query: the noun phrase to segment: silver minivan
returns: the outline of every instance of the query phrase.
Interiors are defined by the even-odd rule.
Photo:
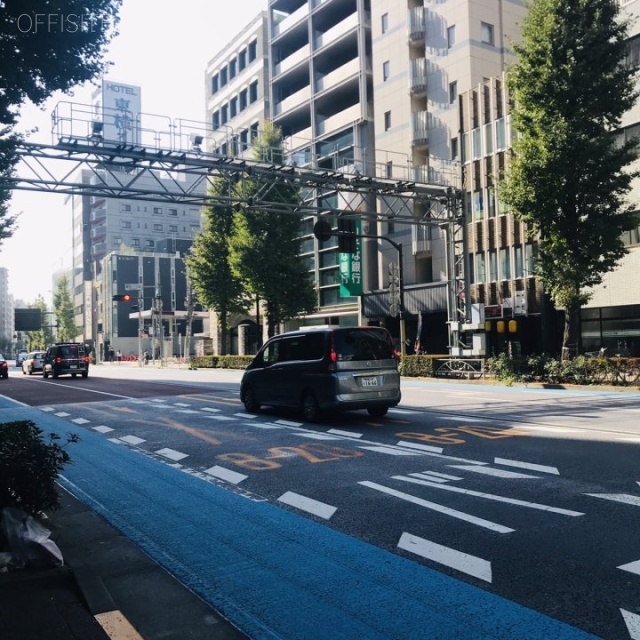
[[[349,410],[366,409],[372,417],[383,417],[390,407],[396,406],[401,400],[398,355],[389,332],[381,327],[310,327],[281,334],[272,338],[265,344],[245,371],[241,383],[241,399],[247,412],[256,413],[262,405],[299,408],[307,421],[315,421],[322,410]]]

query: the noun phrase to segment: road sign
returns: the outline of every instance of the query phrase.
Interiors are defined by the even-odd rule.
[[[140,286],[136,283],[127,283],[129,284],[124,284],[124,290],[126,291],[139,290]]]

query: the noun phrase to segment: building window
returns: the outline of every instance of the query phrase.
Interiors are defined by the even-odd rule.
[[[506,149],[506,140],[505,121],[504,117],[496,121],[496,150],[499,151]]]
[[[153,228],[155,232],[156,231],[163,231],[163,225],[161,224],[154,224]]]
[[[220,115],[219,111],[215,111],[212,115],[212,127],[214,131],[218,129],[220,125]]]
[[[500,249],[500,280],[507,280],[511,279],[511,266],[510,251],[507,247],[503,249]]]
[[[140,239],[136,238],[133,238],[131,241],[133,247],[140,247]]]
[[[393,163],[392,161],[388,161],[385,166],[385,170],[386,178],[392,178],[393,174]]]
[[[383,81],[385,81],[389,78],[390,74],[390,62],[386,60],[383,64],[382,68],[383,74]]]
[[[131,221],[121,221],[121,228],[124,229],[130,229],[132,228],[132,224]]]
[[[453,137],[452,139],[451,137],[451,147],[450,145],[451,153],[451,160],[454,160],[458,158],[458,152],[459,154],[458,145],[458,139],[457,137]]]
[[[478,190],[473,193],[473,200],[474,220],[481,220],[484,216],[484,204],[482,191]]]
[[[485,256],[484,252],[476,253],[475,260],[475,272],[476,282],[481,283],[486,282],[486,271]]]
[[[130,204],[122,204],[120,210],[124,212],[130,212],[132,209]]]
[[[226,104],[222,106],[221,111],[221,124],[224,125],[228,120],[228,104]]]
[[[218,74],[214,74],[212,77],[211,84],[211,90],[212,94],[215,94],[219,89],[219,78]]]
[[[239,71],[241,71],[245,69],[247,65],[247,51],[248,50],[244,49],[239,53],[238,58],[238,67]]]
[[[168,231],[171,233],[177,233],[178,231],[178,226],[176,225],[169,225],[168,227]]]
[[[524,277],[523,251],[521,246],[517,246],[514,248],[515,260],[515,277],[520,278]]]
[[[239,98],[235,97],[231,99],[230,104],[230,118],[234,118],[237,114],[238,112],[238,99]]]
[[[169,216],[177,216],[178,214],[178,210],[174,208],[169,208],[167,213],[168,213]]]
[[[249,87],[249,103],[251,104],[257,101],[258,97],[258,82],[257,80],[253,82],[252,82]]]
[[[494,45],[494,27],[492,24],[481,22],[481,42],[485,44]]]
[[[244,89],[240,92],[239,97],[239,110],[242,111],[247,108],[248,104],[248,89]]]
[[[455,25],[453,25],[447,28],[447,42],[448,48],[452,48],[455,44],[456,40],[456,29]]]
[[[253,144],[253,141],[258,138],[259,132],[259,124],[260,123],[256,122],[250,126],[250,144]]]
[[[454,82],[449,83],[449,103],[452,104],[456,101],[458,95],[457,88],[457,81],[452,81]]]
[[[387,131],[391,128],[391,111],[388,111],[384,113],[384,130]]]
[[[493,282],[498,280],[497,259],[497,253],[495,249],[489,252],[490,268],[490,281]]]
[[[384,13],[381,17],[381,31],[383,34],[387,32],[388,28],[388,13]]]
[[[234,59],[230,61],[228,66],[229,70],[229,79],[234,79],[237,74],[237,63],[236,59]]]
[[[153,249],[155,247],[155,243],[154,240],[148,239],[145,242],[145,248]]]
[[[227,83],[227,68],[225,67],[220,70],[219,74],[220,78],[220,87],[224,87]]]
[[[240,144],[241,146],[240,151],[243,152],[248,148],[248,135],[249,133],[247,129],[243,129],[240,133]]]
[[[257,55],[257,40],[253,40],[248,46],[248,59],[249,63],[253,62],[256,59]]]
[[[163,213],[163,211],[162,207],[153,207],[153,214],[154,214],[158,215]]]

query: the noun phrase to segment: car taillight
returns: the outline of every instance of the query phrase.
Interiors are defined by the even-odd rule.
[[[400,355],[397,349],[397,348],[394,347],[393,352],[393,356],[395,359],[399,361],[400,359]]]
[[[88,363],[90,362],[90,358],[87,356],[86,356],[83,358],[84,362]]]
[[[60,357],[56,357],[55,362],[57,363],[55,364],[59,364],[62,363],[63,359]]]
[[[8,366],[7,362],[5,361],[4,361],[0,363],[0,367],[3,368],[7,368]]]
[[[331,336],[330,353],[330,363],[328,367],[329,371],[336,371],[337,354],[335,349],[334,334],[332,331],[330,335]]]

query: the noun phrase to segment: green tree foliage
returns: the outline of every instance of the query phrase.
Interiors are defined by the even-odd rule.
[[[195,239],[190,254],[186,260],[188,275],[198,300],[207,308],[214,310],[217,315],[220,339],[219,350],[220,355],[226,355],[228,351],[228,320],[230,312],[246,312],[247,300],[243,281],[231,270],[229,240],[234,230],[234,208],[230,202],[234,192],[233,186],[227,179],[219,178],[214,183],[210,195],[215,198],[205,209],[204,229]],[[218,204],[228,198],[229,204]]]
[[[74,341],[79,330],[75,324],[74,309],[68,280],[67,276],[63,276],[57,281],[53,299],[54,312],[57,325],[57,337],[59,342]]]
[[[268,325],[268,335],[273,336],[279,323],[316,309],[317,297],[307,268],[300,256],[301,215],[283,212],[282,205],[299,202],[299,194],[291,185],[272,177],[268,181],[257,178],[251,181],[245,181],[245,193],[239,197],[250,202],[254,199],[269,203],[258,208],[243,208],[235,219],[235,230],[231,242],[231,262],[238,274],[246,281],[251,292],[265,302]],[[254,155],[256,159],[270,162],[277,165],[283,163],[282,135],[280,129],[267,125],[260,138],[254,141]]]
[[[513,102],[512,124],[518,135],[513,146],[513,158],[500,196],[529,227],[530,233],[538,242],[537,272],[556,305],[565,310],[564,353],[569,353],[578,342],[578,310],[589,298],[584,289],[601,283],[604,274],[612,269],[626,252],[621,235],[638,223],[625,197],[635,174],[627,167],[636,157],[634,142],[620,143],[612,133],[621,126],[621,116],[635,103],[634,72],[625,62],[628,25],[620,17],[617,0],[533,0],[523,25],[522,42],[515,46],[517,61],[509,76],[508,84]]]
[[[32,331],[26,332],[29,347],[29,350],[43,350],[47,348],[49,344],[54,343],[54,334],[51,326],[53,316],[47,313],[47,306],[43,298],[40,294],[36,299],[29,307],[33,309],[40,309],[43,313],[42,328],[37,331]]]
[[[77,85],[97,77],[108,69],[103,57],[104,49],[114,35],[122,0],[6,0],[0,7],[0,110],[0,180],[10,177],[16,164],[16,146],[22,137],[13,130],[22,106],[27,100],[39,106],[56,91],[67,91]],[[0,241],[11,236],[17,219],[8,215],[9,191],[0,189]]]

